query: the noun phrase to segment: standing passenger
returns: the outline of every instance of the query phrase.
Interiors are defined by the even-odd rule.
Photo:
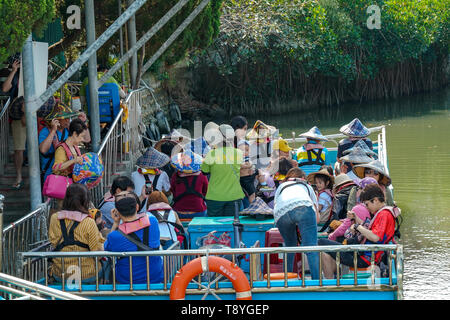
[[[301,246],[317,246],[317,222],[319,218],[318,211],[318,202],[314,190],[306,183],[304,172],[298,168],[291,168],[287,174],[284,182],[280,184],[276,192],[275,196],[274,217],[275,223],[287,247],[293,247],[297,246],[297,237],[296,226],[298,226],[301,238]],[[319,256],[318,252],[308,252],[306,254],[311,273],[312,279],[319,279]],[[294,254],[290,253],[287,258],[287,263],[288,271],[292,271]]]
[[[175,155],[171,158],[171,164],[175,169],[176,171],[173,175],[170,182],[173,195],[173,209],[177,212],[180,219],[188,219],[190,220],[195,217],[203,217],[207,215],[207,208],[204,200],[208,189],[208,180],[205,175],[201,172],[201,164],[203,159],[198,155],[189,150]]]
[[[237,211],[241,205],[241,201],[245,196],[240,183],[240,168],[243,161],[243,155],[242,151],[233,147],[234,131],[230,125],[223,124],[219,126],[211,121],[205,128],[205,139],[213,148],[206,156],[201,166],[202,173],[210,174],[208,189],[206,196],[207,212],[209,216],[234,216],[237,204]]]

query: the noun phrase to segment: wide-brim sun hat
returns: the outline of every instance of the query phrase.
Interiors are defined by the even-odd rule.
[[[50,122],[54,119],[68,119],[70,118],[78,115],[78,112],[74,112],[70,107],[60,102],[54,106],[52,110],[45,118],[45,120]]]
[[[170,139],[171,138],[168,138],[164,137],[156,143],[153,147],[158,151],[162,152],[161,150],[161,146],[165,143],[169,143],[175,146],[179,143],[178,142]]]
[[[339,131],[344,134],[350,137],[361,138],[367,137],[370,133],[369,129],[363,125],[361,121],[357,118],[355,118],[349,123],[341,127]]]
[[[244,210],[240,211],[240,215],[245,215],[254,216],[263,215],[268,216],[273,215],[273,209],[268,206],[260,197],[256,197],[254,201],[246,208]]]
[[[137,159],[136,164],[138,167],[146,169],[155,169],[160,168],[164,166],[168,163],[170,162],[170,157],[152,147],[149,147],[142,156]]]
[[[322,134],[316,125],[310,129],[310,130],[299,135],[301,137],[303,137],[309,139],[323,141],[328,141],[329,139],[323,135]]]
[[[171,161],[171,165],[178,171],[184,173],[193,173],[201,171],[201,166],[203,159],[201,156],[195,153],[190,150],[185,151],[172,156]]]
[[[212,122],[208,122],[205,127],[204,132],[204,138],[208,145],[212,146],[216,146],[220,144],[224,141],[231,142],[234,137],[234,129],[230,125],[226,124],[217,125],[216,123]]]
[[[368,163],[374,160],[374,159],[368,156],[364,150],[358,147],[355,147],[351,152],[344,156],[339,159],[340,160],[346,162],[354,163],[359,164]]]
[[[364,170],[365,168],[372,169],[376,171],[382,175],[382,179],[378,182],[386,186],[390,184],[391,184],[391,179],[388,174],[387,174],[383,165],[379,160],[374,160],[370,162],[362,164],[356,165],[353,168],[354,173],[360,178],[364,178]]]
[[[274,126],[268,125],[261,121],[262,120],[257,120],[254,125],[252,129],[247,133],[246,137],[248,140],[263,139],[273,136],[277,131],[277,130]]]
[[[366,143],[362,140],[358,140],[354,145],[354,146],[342,152],[343,155],[346,155],[350,153],[355,149],[353,148],[359,148],[363,149],[366,154],[367,155],[373,157],[378,156],[378,154],[369,148]]]
[[[354,182],[347,174],[343,173],[338,175],[335,177],[333,188],[333,193],[335,193],[337,188],[344,185],[345,184],[350,183],[354,183]]]
[[[334,176],[329,174],[328,170],[325,168],[322,169],[316,172],[313,172],[309,174],[308,173],[307,180],[310,184],[314,184],[314,179],[316,175],[323,175],[329,177],[331,181],[331,185],[334,185],[334,180],[335,180]]]

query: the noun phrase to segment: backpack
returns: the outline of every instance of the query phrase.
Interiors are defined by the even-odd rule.
[[[156,210],[150,210],[149,212],[154,215],[158,222],[159,223],[164,223],[172,225],[174,227],[178,241],[183,244],[183,248],[187,249],[188,247],[187,242],[187,238],[183,226],[176,223],[177,222],[172,222],[168,220],[169,215],[171,210],[166,209],[165,211],[164,209],[164,214],[162,215]]]

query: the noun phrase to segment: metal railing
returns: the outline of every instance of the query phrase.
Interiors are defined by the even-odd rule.
[[[137,159],[142,153],[144,146],[141,137],[140,125],[141,121],[141,108],[145,94],[146,88],[140,88],[129,93],[124,103],[127,108],[127,113],[121,108],[102,141],[100,145],[98,153],[102,159],[104,167],[104,172],[102,180],[96,187],[91,190],[91,197],[94,204],[97,205],[101,202],[105,193],[109,190],[113,179],[122,172],[130,174]],[[128,118],[123,122],[125,116]]]
[[[0,143],[0,175],[4,175],[5,166],[8,162],[9,144],[8,146],[9,140],[9,114],[8,109],[11,101],[9,97],[0,96],[0,138],[1,136]]]
[[[3,229],[2,224],[3,215],[0,208],[0,272],[6,273],[12,275],[16,275],[17,267],[17,253],[19,252],[32,250],[34,248],[47,241],[48,237],[48,227],[49,205],[48,203],[43,203],[39,208],[31,212]]]
[[[45,300],[49,299],[70,300],[88,300],[88,299],[69,293],[28,281],[6,274],[0,272],[0,293],[8,300]]]
[[[48,267],[49,259],[76,257],[79,262],[82,257],[90,257],[96,259],[96,267],[99,257],[110,257],[112,261],[113,274],[112,279],[112,289],[100,290],[97,278],[95,290],[90,289],[84,290],[81,285],[77,288],[80,295],[94,296],[161,295],[168,295],[172,280],[178,270],[188,261],[199,256],[228,255],[235,264],[238,255],[250,255],[250,261],[248,277],[252,291],[260,293],[289,291],[290,292],[335,290],[366,291],[389,291],[396,292],[398,300],[403,298],[403,250],[401,245],[349,245],[343,246],[280,247],[274,248],[216,249],[176,250],[129,252],[27,252],[19,254],[24,270],[23,277],[31,281],[39,280],[48,285],[49,281],[46,273],[36,277],[37,273],[31,272],[35,263]],[[152,256],[162,256],[164,263],[164,281],[158,289],[151,289],[148,277],[146,288],[132,284],[127,288],[117,288],[118,284],[115,277],[115,261],[119,258],[128,258],[130,262],[130,270],[132,270],[132,257],[149,257]],[[305,276],[305,261],[307,252],[319,252],[320,258],[326,252],[336,252],[336,279],[324,279],[322,274],[323,268],[322,261],[319,265],[320,273],[319,280],[307,280]],[[288,253],[301,253],[301,267],[299,273],[300,279],[294,283],[288,277],[286,257]],[[358,275],[356,252],[367,251],[371,252],[370,278],[363,278]],[[341,252],[353,252],[355,257],[354,262],[353,281],[349,279],[342,279],[342,269],[340,258]],[[215,287],[203,286],[199,279],[197,288],[188,287],[186,294],[205,294],[212,289],[216,295],[235,292],[232,288],[224,288],[219,286],[219,282],[215,280]],[[270,254],[283,254],[283,266],[284,280],[272,280],[270,268]],[[387,255],[388,276],[380,279],[379,268],[375,263],[374,257],[377,251],[384,251]],[[261,271],[261,262],[266,254],[268,280],[263,279]],[[63,279],[61,286],[63,291],[67,289]]]

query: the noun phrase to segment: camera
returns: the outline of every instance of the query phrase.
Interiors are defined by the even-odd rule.
[[[12,66],[14,62],[14,61],[18,60],[19,62],[21,58],[21,56],[20,52],[18,52],[8,58],[7,63],[8,65]]]

